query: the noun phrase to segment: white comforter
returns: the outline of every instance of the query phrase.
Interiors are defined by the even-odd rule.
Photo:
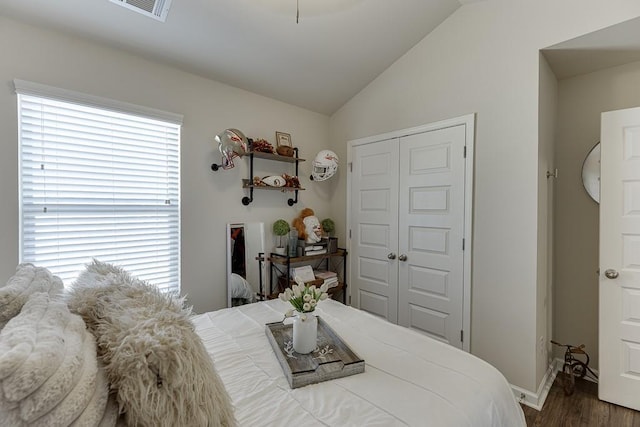
[[[239,426],[425,426],[502,426],[509,427],[526,426],[524,415],[504,377],[492,366],[474,356],[405,328],[399,327],[361,311],[330,300],[322,302],[316,311],[367,364],[364,373],[295,389],[290,388],[265,334],[265,324],[281,320],[288,307],[280,299],[197,315],[193,320],[232,399]]]

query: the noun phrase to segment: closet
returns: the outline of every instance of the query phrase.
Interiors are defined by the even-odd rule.
[[[348,205],[352,305],[393,322],[416,330],[459,348],[469,349],[469,338],[464,336],[470,325],[470,292],[473,134],[474,115],[348,142],[350,164]]]

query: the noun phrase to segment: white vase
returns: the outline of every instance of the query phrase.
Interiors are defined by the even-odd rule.
[[[293,347],[294,351],[300,354],[307,354],[315,350],[317,346],[317,333],[318,321],[316,316],[311,313],[300,313],[298,312],[293,321]]]

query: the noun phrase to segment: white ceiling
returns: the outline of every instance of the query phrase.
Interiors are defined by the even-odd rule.
[[[542,50],[544,55],[558,79],[564,79],[640,60],[640,18],[636,18],[554,45]]]
[[[296,0],[173,0],[165,23],[137,13],[106,0],[0,0],[0,14],[13,19],[57,29],[126,50],[151,59],[168,63],[190,72],[256,93],[325,114],[333,113],[463,4],[480,0],[299,0],[300,20],[296,24]]]

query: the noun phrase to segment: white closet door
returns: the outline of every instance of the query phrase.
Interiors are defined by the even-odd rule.
[[[397,324],[398,308],[398,288],[397,259],[393,259],[398,247],[398,139],[392,139],[354,147],[352,171],[351,204],[351,246],[350,251],[351,263],[351,303],[356,307],[387,319]]]
[[[399,296],[398,323],[417,330],[441,341],[462,348],[461,332],[463,328],[464,252],[463,252],[465,185],[465,127],[461,125],[407,136],[400,139],[399,204],[399,242],[398,257],[399,279]]]

